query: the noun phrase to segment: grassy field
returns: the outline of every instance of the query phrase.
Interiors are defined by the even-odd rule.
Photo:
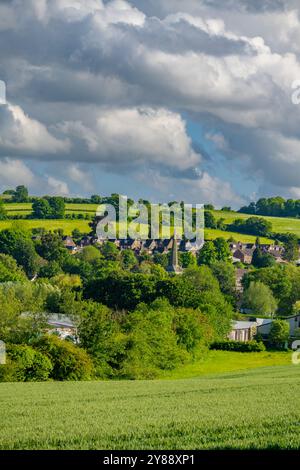
[[[258,216],[264,218],[272,223],[272,228],[273,232],[280,233],[284,233],[288,232],[293,233],[300,237],[300,219],[279,217],[274,217]],[[217,219],[224,218],[226,224],[232,223],[236,219],[246,219],[252,216],[248,214],[242,214],[234,212],[213,211],[213,213]]]
[[[212,350],[204,354],[199,352],[198,356],[193,363],[189,363],[177,368],[173,371],[167,372],[162,375],[161,378],[168,379],[181,379],[198,377],[205,374],[232,372],[261,367],[285,365],[289,365],[291,362],[291,356],[290,352],[274,352],[240,353],[228,351],[218,351]]]
[[[236,240],[241,242],[244,243],[255,243],[257,237],[252,235],[242,234],[234,232],[217,230],[218,229],[205,229],[205,239],[208,240],[213,240],[219,237],[225,238],[226,240],[232,237]],[[260,237],[261,244],[262,243],[271,244],[275,242],[273,240],[264,237]]]
[[[66,220],[61,221],[53,220],[25,220],[24,223],[28,229],[39,227],[44,227],[51,230],[62,228],[67,236],[70,234],[75,227],[84,232],[89,232],[88,221],[84,220]],[[274,232],[282,233],[289,232],[294,233],[300,237],[300,219],[286,218],[264,217],[271,221]],[[239,241],[246,243],[250,243],[255,242],[256,237],[251,235],[239,234],[235,232],[224,231],[209,229],[205,229],[205,238],[208,240],[213,240],[218,237],[223,237],[227,239],[231,237]],[[95,213],[98,206],[95,204],[66,204],[66,215],[79,214],[92,216]],[[5,205],[8,214],[12,216],[19,215],[26,216],[31,214],[32,210],[32,203],[10,203]],[[232,222],[237,218],[245,219],[251,216],[247,214],[240,214],[233,212],[213,211],[216,218],[224,218],[227,224]],[[0,221],[0,230],[11,226],[11,221]],[[273,243],[270,239],[261,237],[261,243]]]
[[[300,398],[299,394],[300,378],[298,367],[290,365],[264,368],[199,377],[194,379],[174,380],[106,382],[28,383],[0,384],[1,418],[0,449],[213,449],[300,449]]]
[[[0,221],[0,230],[12,227],[14,225],[20,226],[27,230],[31,230],[34,228],[44,228],[47,230],[63,229],[65,235],[70,235],[74,229],[79,229],[83,233],[90,233],[89,221],[83,220],[72,220],[68,219],[58,220],[59,219],[51,220],[33,220],[29,219],[27,220],[10,220]],[[205,240],[213,240],[218,237],[222,237],[226,239],[232,237],[237,240],[246,243],[254,243],[257,238],[255,236],[239,234],[232,232],[227,232],[211,229],[207,229],[205,232]],[[272,243],[272,240],[261,237],[261,243]]]
[[[70,235],[74,229],[79,229],[83,233],[90,233],[89,221],[83,220],[70,220],[68,219],[58,220],[10,220],[0,221],[0,230],[1,230],[15,226],[21,227],[27,230],[31,230],[34,228],[45,228],[46,230],[50,230],[63,229],[65,235]]]

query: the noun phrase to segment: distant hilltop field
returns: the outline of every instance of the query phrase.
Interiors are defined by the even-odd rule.
[[[65,235],[71,235],[74,230],[78,230],[82,233],[88,234],[90,230],[90,224],[94,217],[99,204],[104,203],[117,204],[118,194],[105,197],[94,195],[89,198],[66,198],[49,196],[39,197],[29,196],[27,188],[22,185],[14,190],[7,190],[0,196],[0,230],[10,227],[18,221],[23,227],[30,230],[42,228],[46,230],[53,230],[62,229]],[[233,211],[229,206],[217,211],[210,203],[205,206],[205,240],[214,240],[220,236],[227,240],[245,243],[254,243],[258,235],[262,244],[273,244],[275,240],[281,241],[281,234],[293,234],[300,239],[300,201],[286,200],[279,198],[270,198],[261,200],[244,207],[237,211]],[[52,203],[56,209],[50,213]],[[139,201],[150,205],[149,201],[141,200]],[[130,198],[127,203],[135,203]],[[282,216],[277,216],[273,214],[282,214]]]

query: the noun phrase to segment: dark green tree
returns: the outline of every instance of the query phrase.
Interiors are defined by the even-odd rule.
[[[48,200],[40,198],[36,198],[38,199],[35,199],[32,205],[32,217],[35,219],[47,219],[52,216],[52,211],[49,203]]]
[[[19,203],[23,203],[28,202],[28,189],[23,185],[19,185],[21,186],[17,186],[13,196],[13,201]]]
[[[5,220],[7,218],[7,214],[4,202],[1,198],[0,201],[0,220]]]

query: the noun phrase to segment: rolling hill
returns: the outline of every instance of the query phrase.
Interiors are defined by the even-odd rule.
[[[66,235],[70,235],[75,228],[85,233],[90,231],[88,220],[67,219],[59,220],[36,220],[30,219],[19,222],[28,229],[43,227],[48,230],[54,230],[59,228],[63,229]],[[286,233],[288,232],[296,234],[300,239],[300,219],[276,217],[272,217],[258,216],[264,218],[271,222],[273,231],[279,233]],[[206,240],[213,240],[218,237],[223,237],[227,239],[231,237],[239,241],[246,243],[250,243],[255,242],[256,237],[251,235],[241,234],[234,232],[224,231],[212,229],[205,229],[205,236]],[[84,219],[87,215],[90,219],[95,213],[97,208],[97,204],[66,204],[66,215],[70,216],[73,214],[76,216],[81,215]],[[29,216],[32,212],[32,203],[9,203],[5,205],[8,215],[13,216]],[[231,224],[236,218],[246,219],[251,216],[248,214],[243,214],[235,212],[215,211],[213,213],[217,220],[223,217],[225,224]],[[7,220],[5,221],[0,221],[0,230],[12,226],[14,220]],[[273,243],[270,239],[261,237],[261,243]]]

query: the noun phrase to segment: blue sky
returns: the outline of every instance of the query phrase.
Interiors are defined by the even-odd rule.
[[[229,205],[236,208],[261,196],[281,195],[300,199],[300,157],[299,108],[291,100],[293,80],[300,80],[300,24],[298,6],[296,0],[225,0],[221,3],[214,0],[146,0],[84,0],[28,0],[26,11],[19,0],[0,2],[0,77],[7,85],[7,103],[0,105],[0,191],[19,184],[26,184],[33,194],[91,195],[119,192],[135,198],[146,198],[153,201],[182,200],[192,203],[213,203],[217,206]]]

